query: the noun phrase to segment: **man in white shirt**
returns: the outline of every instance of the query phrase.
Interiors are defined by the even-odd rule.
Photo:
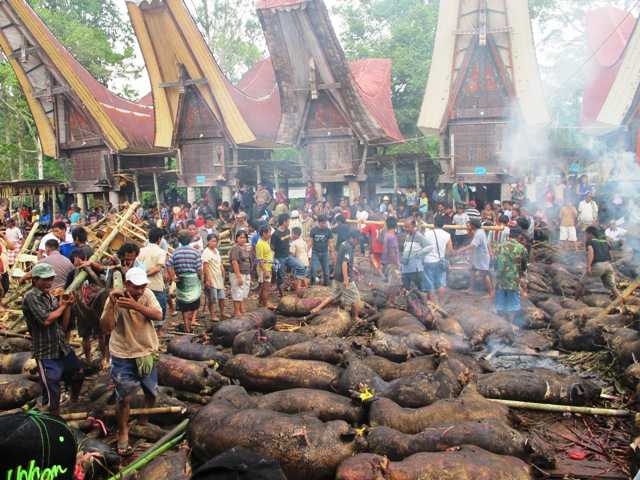
[[[45,245],[48,240],[54,240],[58,241],[60,247],[68,243],[73,243],[73,239],[71,233],[67,229],[65,222],[57,222],[53,224],[51,232],[47,233],[41,240],[38,249],[38,257],[42,258],[46,257],[46,250]]]
[[[588,192],[585,199],[580,202],[578,209],[578,220],[583,231],[589,226],[597,223],[598,217],[598,205],[593,199],[592,193]]]
[[[15,244],[21,244],[24,237],[20,228],[16,224],[15,219],[9,219],[7,222],[7,227],[5,235],[5,238],[9,241]]]
[[[611,221],[608,227],[605,232],[606,237],[612,249],[621,249],[624,244],[624,238],[627,232],[627,231],[619,226],[616,221]]]
[[[427,293],[430,301],[436,302],[436,293],[440,304],[444,304],[447,282],[447,274],[448,272],[447,257],[453,250],[451,235],[443,229],[445,223],[443,217],[435,217],[435,230],[427,230],[424,236],[430,248],[424,259],[424,272],[425,276]]]
[[[162,309],[162,321],[164,322],[166,316],[167,306],[167,295],[165,289],[165,284],[163,275],[166,263],[167,251],[160,247],[164,235],[163,230],[154,227],[149,233],[149,241],[148,245],[142,248],[136,260],[143,264],[149,281],[148,286],[156,298]],[[156,325],[158,328],[162,323]]]

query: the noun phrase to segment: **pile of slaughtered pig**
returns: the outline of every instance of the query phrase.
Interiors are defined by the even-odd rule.
[[[151,407],[140,388],[131,401],[129,432],[132,455],[122,455],[118,446],[114,388],[109,372],[96,366],[88,372],[78,400],[61,404],[60,414],[77,441],[82,478],[115,479],[263,478],[297,480],[374,480],[437,479],[628,478],[637,469],[634,453],[640,439],[633,411],[640,396],[640,339],[637,259],[623,255],[614,263],[621,296],[613,298],[600,282],[583,279],[585,253],[563,250],[547,242],[533,245],[522,317],[513,323],[498,315],[484,292],[451,289],[441,305],[373,275],[365,257],[357,257],[362,296],[359,320],[333,304],[316,311],[332,293],[326,286],[309,287],[300,296],[291,292],[280,298],[276,311],[251,304],[247,313],[210,323],[202,315],[190,334],[170,325],[164,327],[157,364],[159,394]],[[39,417],[42,424],[55,417],[35,413],[42,390],[31,353],[32,343],[19,310],[27,288],[20,284],[4,299],[0,345],[0,419]],[[127,210],[97,227],[91,238],[97,256],[109,255],[124,241],[140,241],[145,230],[130,223]],[[462,262],[451,267],[460,284],[468,284],[470,270]],[[83,345],[73,336],[69,343],[80,353]]]

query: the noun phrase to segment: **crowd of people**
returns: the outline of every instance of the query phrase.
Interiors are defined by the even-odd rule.
[[[186,203],[139,210],[134,221],[147,228],[147,244],[124,243],[114,257],[94,258],[88,239],[88,227],[110,213],[110,208],[85,215],[75,207],[56,218],[37,246],[38,261],[28,272],[20,271],[18,255],[33,218],[23,213],[4,219],[0,243],[0,271],[3,293],[9,290],[12,273],[19,283],[32,285],[21,304],[33,343],[33,352],[44,387],[42,404],[54,414],[60,410],[62,380],[70,385],[71,400],[75,400],[82,384],[84,368],[92,363],[92,342],[97,339],[103,368],[110,364],[118,405],[118,453],[129,455],[128,418],[130,396],[141,386],[148,406],[153,405],[156,393],[159,337],[174,328],[189,334],[202,318],[212,322],[247,313],[252,293],[260,307],[275,309],[274,300],[290,291],[300,294],[311,285],[332,285],[331,293],[316,311],[336,302],[350,311],[355,322],[360,321],[360,281],[363,273],[356,263],[358,255],[382,284],[400,283],[404,289],[422,292],[425,301],[445,304],[450,262],[467,257],[472,269],[472,286],[494,299],[497,312],[515,321],[526,291],[525,276],[532,242],[549,240],[554,220],[558,226],[557,239],[572,248],[580,236],[585,240],[587,274],[598,276],[616,294],[610,250],[623,244],[624,236],[618,223],[600,228],[600,211],[590,191],[582,191],[577,208],[566,191],[544,208],[532,208],[519,185],[510,200],[483,203],[474,198],[468,186],[461,180],[454,185],[449,200],[431,205],[429,195],[409,189],[371,204],[365,196],[352,202],[343,197],[335,207],[309,184],[304,199],[296,210],[283,189],[275,193],[262,184],[255,191],[243,185],[229,202],[214,202],[207,198],[192,205]],[[75,328],[82,339],[84,363],[69,345],[70,332]],[[75,293],[64,293],[81,271],[88,274]],[[123,288],[115,288],[115,271],[124,275]],[[182,322],[178,324],[169,320],[180,313]]]

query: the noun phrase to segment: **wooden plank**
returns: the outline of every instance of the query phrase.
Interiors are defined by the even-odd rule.
[[[582,460],[580,461],[568,459],[557,459],[555,469],[550,471],[546,471],[550,478],[558,479],[571,478],[589,479],[610,480],[627,479],[628,477],[623,473],[617,470],[615,466],[609,463],[601,461],[594,461]]]

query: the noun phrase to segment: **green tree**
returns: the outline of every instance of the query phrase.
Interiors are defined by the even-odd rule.
[[[134,44],[135,40],[129,21],[124,17],[115,0],[29,0],[30,4],[56,37],[97,80],[106,85],[117,79],[131,80],[140,77],[142,68],[135,64]],[[134,94],[126,84],[121,88],[124,93]]]
[[[342,1],[334,8],[334,12],[344,24],[345,28],[341,36],[342,45],[348,58],[353,59],[372,57],[390,58],[393,62],[393,102],[400,127],[406,137],[414,137],[417,133],[416,126],[432,57],[435,34],[437,26],[438,1],[426,2],[422,0],[358,0],[356,1]]]
[[[255,10],[253,0],[194,0],[196,19],[205,38],[223,72],[233,81],[239,80],[243,74],[263,57],[265,52],[263,34]]]

